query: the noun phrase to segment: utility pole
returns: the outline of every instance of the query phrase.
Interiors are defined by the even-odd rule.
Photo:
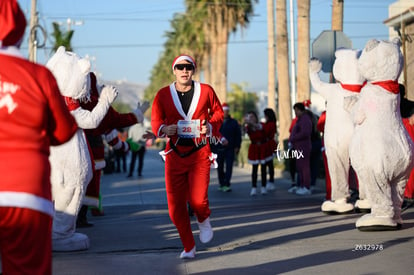
[[[38,18],[37,15],[37,7],[36,9],[37,4],[37,0],[31,0],[31,14],[30,18],[29,37],[29,41],[28,45],[29,49],[29,60],[33,62],[36,62],[36,55],[37,47],[36,32],[34,27],[37,25]]]
[[[291,65],[290,70],[291,68],[291,99],[294,104],[297,100],[296,95],[296,81],[295,54],[295,50],[294,29],[294,20],[293,15],[294,17],[293,6],[293,0],[289,0],[290,28],[290,47]]]

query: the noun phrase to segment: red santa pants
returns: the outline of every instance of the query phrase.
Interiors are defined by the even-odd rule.
[[[165,170],[166,191],[170,218],[177,229],[185,251],[188,252],[195,246],[195,242],[191,228],[191,224],[187,206],[188,201],[199,222],[202,222],[209,217],[211,212],[209,207],[208,194],[208,187],[210,179],[210,167],[211,163],[209,159],[210,149],[208,145],[185,157],[180,157],[174,150],[166,155]],[[178,150],[186,147],[178,147]]]
[[[0,251],[2,262],[2,270],[3,274],[15,274],[46,275],[52,273],[52,217],[48,215],[31,209],[8,207],[0,207]]]
[[[325,199],[327,200],[331,200],[331,181],[328,166],[327,158],[325,152],[325,150],[324,149],[322,153],[324,166],[325,172],[325,176],[326,190],[326,194]]]
[[[414,168],[411,172],[405,188],[404,197],[406,198],[413,199],[414,197]]]

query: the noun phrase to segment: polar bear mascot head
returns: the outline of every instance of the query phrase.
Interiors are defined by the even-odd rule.
[[[397,38],[392,41],[381,41],[374,39],[368,41],[358,61],[359,72],[370,82],[383,81],[397,81],[397,80],[401,73],[403,68],[403,57],[400,48],[401,44],[400,40]]]
[[[60,46],[54,55],[49,60],[46,65],[55,77],[62,95],[71,98],[81,100],[85,98],[88,98],[90,89],[90,81],[89,74],[91,65],[89,60],[80,57],[75,53],[66,51],[64,46]]]

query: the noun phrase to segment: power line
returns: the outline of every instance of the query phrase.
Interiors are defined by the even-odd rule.
[[[88,49],[92,48],[96,49],[101,48],[101,49],[106,48],[142,48],[151,47],[149,48],[156,47],[162,47],[165,45],[162,43],[144,43],[142,44],[109,44],[105,45],[101,44],[97,45],[77,45],[76,48],[79,49]],[[262,40],[247,40],[229,41],[228,44],[233,44],[233,45],[237,44],[241,45],[242,44],[266,44],[268,41],[264,39]],[[349,36],[350,39],[369,39],[374,37],[378,39],[387,39],[389,35],[385,34],[379,34],[381,35],[376,34],[378,35],[372,35],[368,36],[364,35]],[[53,47],[43,47],[46,49],[50,49]],[[316,38],[311,38],[311,42],[312,41]],[[297,41],[296,38],[295,41]]]

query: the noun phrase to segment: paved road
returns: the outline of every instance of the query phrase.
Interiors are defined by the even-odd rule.
[[[411,274],[414,267],[414,208],[405,211],[403,217],[405,223],[402,230],[390,232],[361,232],[355,229],[355,221],[361,214],[330,216],[321,213],[320,206],[324,197],[322,180],[317,183],[316,190],[311,196],[301,197],[286,192],[291,183],[280,175],[276,182],[276,192],[264,196],[250,197],[250,168],[235,168],[232,185],[233,191],[229,193],[219,192],[215,169],[211,174],[211,184],[209,192],[212,214],[211,218],[215,233],[213,241],[205,246],[198,241],[198,230],[194,219],[193,226],[196,239],[197,254],[194,260],[181,260],[178,255],[183,249],[175,228],[169,220],[164,187],[163,163],[155,150],[149,150],[145,159],[145,164],[142,177],[126,178],[126,174],[105,174],[102,179],[102,193],[105,216],[88,218],[95,226],[78,230],[90,236],[91,248],[86,251],[53,254],[53,266],[54,274],[86,274],[223,274],[407,274]]]

